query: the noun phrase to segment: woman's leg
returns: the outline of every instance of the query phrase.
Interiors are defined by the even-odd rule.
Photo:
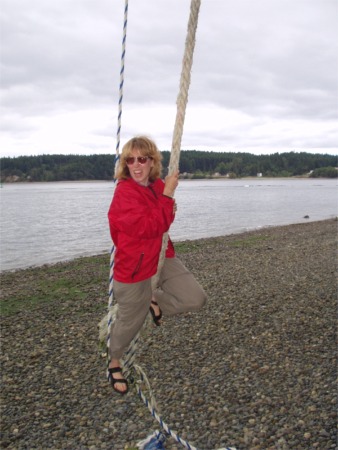
[[[196,311],[203,307],[207,299],[206,294],[194,277],[178,258],[174,257],[175,258],[166,258],[163,266],[159,280],[159,288],[155,291],[154,296],[164,314],[169,316],[172,315],[192,311]]]
[[[140,282],[128,284],[118,282],[114,280],[113,288],[114,292],[114,297],[118,305],[118,309],[116,317],[111,327],[110,338],[110,358],[116,360],[120,359],[133,339],[141,328],[149,311],[149,308],[152,296],[151,285],[151,278]]]
[[[118,305],[118,309],[116,317],[111,327],[110,336],[110,358],[109,369],[120,369],[120,359],[127,348],[142,326],[149,310],[149,307],[152,296],[151,283],[151,279],[137,283],[127,284],[114,281],[113,287],[114,293],[114,297]],[[113,388],[121,394],[125,394],[128,390],[128,385],[123,376],[122,371],[118,370],[111,373],[111,376],[114,381]]]

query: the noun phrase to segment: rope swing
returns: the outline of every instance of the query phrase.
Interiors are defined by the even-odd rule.
[[[137,444],[139,449],[148,450],[164,449],[163,444],[168,436],[174,438],[176,442],[190,450],[198,450],[169,428],[157,410],[156,403],[148,378],[141,367],[134,363],[136,351],[140,334],[139,332],[130,345],[121,364],[124,373],[131,383],[135,385],[137,393],[149,410],[154,418],[158,421],[163,431],[157,431],[147,438]],[[196,33],[201,0],[191,0],[189,20],[184,52],[177,104],[176,118],[174,127],[169,165],[169,176],[178,170],[185,115],[188,98],[188,92],[190,84]],[[109,361],[110,329],[116,315],[117,307],[114,303],[113,294],[113,274],[115,249],[114,244],[111,251],[110,264],[109,292],[108,315],[100,322],[100,341],[106,341]],[[126,49],[126,39],[128,12],[128,0],[125,0],[124,19],[121,62],[119,95],[118,112],[117,139],[115,163],[115,174],[119,159],[119,155],[121,124],[124,77],[124,65]],[[156,289],[161,270],[163,266],[168,239],[168,233],[164,233],[157,272],[152,278],[152,288]],[[149,396],[148,400],[142,389],[147,389]],[[218,450],[236,450],[233,448],[224,448]]]
[[[182,64],[182,68],[179,88],[179,92],[176,103],[177,107],[175,123],[173,133],[169,165],[169,176],[179,169],[179,163],[181,147],[186,108],[188,100],[188,94],[191,78],[191,73],[196,37],[196,33],[201,0],[191,0],[190,11],[187,34],[185,45],[185,49]],[[163,237],[162,247],[160,255],[157,273],[152,280],[153,291],[156,288],[161,270],[164,264],[165,252],[168,241],[168,233],[165,233]]]
[[[116,153],[117,161],[119,158],[120,140],[122,109],[123,96],[124,76],[125,53],[126,45],[127,28],[128,14],[128,0],[125,0],[123,32],[122,47],[121,61],[120,78],[119,93],[118,112],[117,134],[116,139]],[[115,174],[116,172],[116,161],[115,163]]]
[[[169,165],[169,174],[171,174],[175,171],[178,170],[181,146],[186,108],[188,100],[188,92],[190,84],[194,50],[195,46],[195,39],[198,21],[198,18],[201,1],[199,0],[191,0],[190,12],[187,35],[185,45],[185,50],[182,65],[182,69],[180,81],[179,93],[177,99],[177,111],[173,134],[170,160]]]

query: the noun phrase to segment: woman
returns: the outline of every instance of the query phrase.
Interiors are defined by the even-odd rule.
[[[178,184],[178,172],[166,177],[164,183],[160,178],[162,166],[161,161],[162,157],[155,143],[147,137],[142,136],[131,139],[124,145],[116,177],[118,181],[108,214],[111,236],[115,246],[113,293],[118,306],[116,318],[111,327],[110,342],[110,361],[108,369],[114,390],[123,395],[128,391],[128,385],[123,376],[119,360],[133,339],[140,330],[149,310],[156,325],[160,325],[162,312],[166,315],[198,310],[206,303],[205,293],[193,276],[175,256],[175,250],[169,238],[164,262],[159,279],[157,291],[152,292],[151,277],[156,274],[161,250],[163,234],[168,231],[175,217],[176,206],[172,197]]]

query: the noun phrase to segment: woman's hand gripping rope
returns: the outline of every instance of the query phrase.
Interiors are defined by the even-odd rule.
[[[178,184],[178,179],[179,171],[177,170],[171,175],[167,175],[165,179],[165,185],[163,193],[163,195],[173,198],[175,190]]]

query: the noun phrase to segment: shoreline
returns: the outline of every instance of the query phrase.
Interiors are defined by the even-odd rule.
[[[240,177],[233,178],[225,176],[215,176],[198,178],[188,177],[183,176],[183,174],[180,174],[180,181],[191,181],[214,180],[227,180],[231,181],[238,180],[336,180],[337,182],[337,178],[325,177],[311,177],[307,175],[299,175],[284,177],[274,177],[264,176],[260,177],[256,176]],[[113,178],[109,180],[77,180],[43,181],[26,181],[28,180],[20,181],[2,181],[1,184],[3,188],[7,185],[24,185],[45,184],[49,184],[53,183],[57,184],[68,183],[76,184],[81,183],[115,183]]]
[[[224,235],[204,237],[195,239],[191,239],[175,240],[173,242],[176,250],[182,243],[193,243],[194,241],[198,241],[212,239],[217,239],[230,237],[242,235],[244,236],[249,233],[253,233],[280,227],[285,227],[309,224],[310,223],[317,223],[329,221],[338,219],[338,217],[331,216],[327,218],[319,220],[312,220],[309,218],[302,218],[307,222],[300,222],[283,225],[268,225],[263,227],[255,228],[251,230],[234,232]],[[53,266],[61,264],[68,264],[73,262],[84,258],[88,258],[106,256],[111,253],[108,251],[103,251],[86,255],[79,256],[72,258],[64,260],[46,263],[38,265],[33,265],[26,267],[7,269],[2,270],[0,264],[0,277],[9,273],[15,273],[21,271],[37,269],[42,267],[46,267]]]
[[[176,245],[178,256],[194,274],[207,293],[208,303],[202,311],[164,318],[162,327],[147,327],[142,333],[136,360],[149,377],[159,410],[169,427],[198,448],[209,449],[232,446],[239,450],[294,450],[335,448],[337,436],[336,331],[337,219],[266,228],[233,235],[184,241]],[[1,448],[16,450],[28,448],[61,450],[66,449],[135,449],[136,443],[160,427],[136,394],[133,384],[125,397],[116,395],[106,380],[105,361],[98,346],[98,324],[105,314],[108,301],[109,254],[105,254],[0,274],[2,288],[1,345],[2,389],[1,393],[2,421]],[[170,437],[164,446],[168,450],[179,450],[180,446]]]

